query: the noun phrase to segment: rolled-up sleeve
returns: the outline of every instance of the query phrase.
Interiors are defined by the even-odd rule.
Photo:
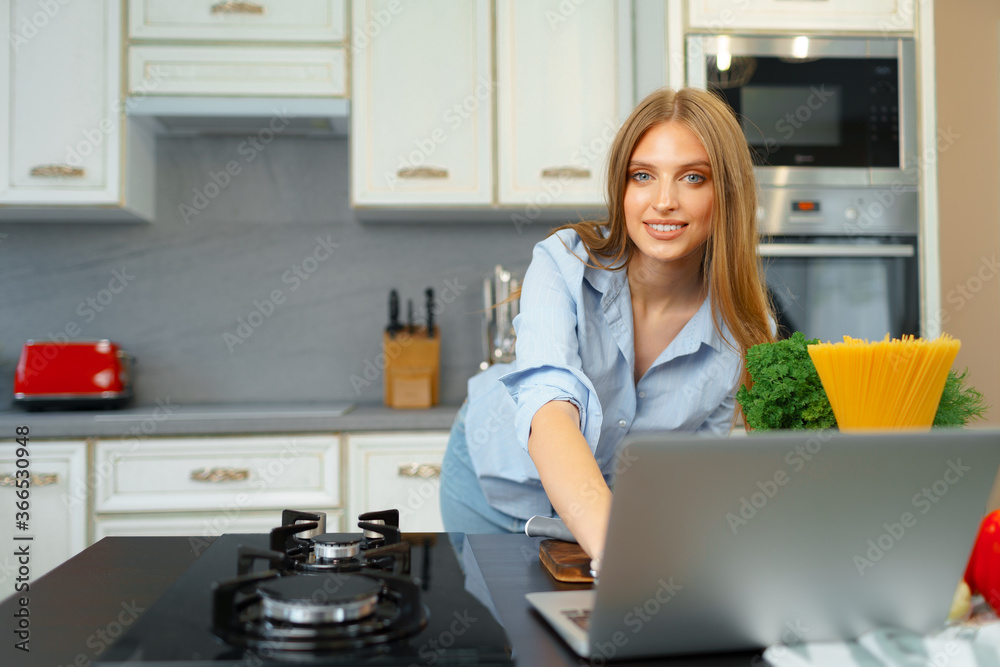
[[[591,380],[583,373],[578,338],[578,323],[602,313],[584,313],[580,297],[584,264],[559,242],[539,244],[534,251],[532,261],[525,275],[520,300],[520,312],[514,322],[516,337],[516,370],[499,378],[516,404],[515,430],[518,443],[526,452],[532,419],[539,408],[550,401],[560,400],[572,402],[580,412],[580,428],[592,451],[596,451],[601,429],[602,412],[597,393]],[[579,273],[569,280],[566,273]]]

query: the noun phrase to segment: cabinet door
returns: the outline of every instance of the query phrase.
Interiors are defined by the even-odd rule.
[[[604,202],[604,175],[608,150],[618,128],[632,108],[630,3],[594,2],[581,4],[555,0],[498,0],[496,21],[497,33],[498,196],[500,204],[533,204],[538,206],[599,205]]]
[[[355,0],[352,6],[352,106],[351,117],[352,203],[357,206],[423,206],[490,204],[492,196],[491,155],[493,89],[490,52],[490,1],[423,0],[403,6],[398,0]]]
[[[738,0],[689,0],[690,26],[698,28],[706,28],[722,32],[734,29],[772,29],[788,31],[823,30],[850,30],[892,32],[912,32],[914,28],[914,0]]]
[[[12,538],[29,537],[34,539],[16,541],[6,538],[0,561],[0,590],[11,593],[21,564],[14,555],[15,548],[27,545],[29,553],[27,565],[31,582],[83,549],[86,545],[86,442],[45,442],[29,440],[28,470],[30,475],[27,530],[17,530],[15,501],[17,461],[16,448],[9,444],[0,449],[0,522],[4,536],[13,533]]]
[[[35,0],[13,0],[0,9],[0,131],[0,204],[57,204],[118,203],[122,108],[119,101],[121,58],[120,3],[107,0],[39,3]]]
[[[344,39],[344,0],[256,0],[248,2],[238,2],[222,0],[129,0],[129,34],[131,39],[207,40],[220,41],[293,41],[338,42]]]
[[[403,532],[440,532],[444,530],[439,507],[439,483],[440,469],[449,436],[447,432],[428,433],[398,433],[353,435],[348,438],[350,481],[348,516],[350,521],[363,512],[395,508],[400,511],[400,527]]]

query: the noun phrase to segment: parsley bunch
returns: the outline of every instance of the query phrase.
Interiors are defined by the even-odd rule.
[[[818,429],[835,428],[836,421],[830,404],[814,365],[807,351],[807,345],[819,343],[818,339],[807,340],[801,332],[795,332],[790,338],[773,343],[764,343],[749,348],[746,357],[746,367],[753,381],[752,389],[742,385],[737,394],[747,425],[756,430],[781,429]]]

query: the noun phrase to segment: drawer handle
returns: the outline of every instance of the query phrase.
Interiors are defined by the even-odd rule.
[[[399,169],[397,173],[398,178],[413,179],[443,179],[448,178],[449,170],[439,167],[422,166],[418,167],[410,167]]]
[[[30,475],[30,486],[35,487],[42,487],[54,484],[58,484],[59,481],[58,474],[54,473],[41,473]],[[0,477],[0,487],[12,486],[11,487],[17,486],[17,478],[12,474],[2,474]]]
[[[55,177],[76,178],[84,178],[86,173],[84,169],[67,165],[55,164],[37,166],[31,169],[30,174],[33,177],[38,177],[51,178]]]
[[[591,171],[587,169],[569,166],[562,167],[551,167],[542,170],[541,174],[542,178],[556,178],[579,179],[587,179],[591,177]]]
[[[439,478],[441,473],[441,464],[424,464],[410,463],[400,465],[398,471],[398,475],[402,477],[408,477],[413,478],[418,477],[424,479]]]
[[[249,479],[250,473],[249,469],[223,468],[203,468],[192,471],[190,477],[192,481],[212,483],[230,482],[243,481]]]
[[[211,7],[211,14],[243,14],[264,15],[264,6],[254,3],[229,0],[228,1],[218,2]]]

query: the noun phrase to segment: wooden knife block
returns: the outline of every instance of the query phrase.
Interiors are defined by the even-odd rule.
[[[540,542],[539,557],[542,564],[557,581],[575,583],[586,583],[593,582],[593,578],[590,574],[590,558],[579,544],[552,539],[547,539]]]
[[[411,334],[405,327],[392,336],[386,331],[383,336],[383,353],[385,357],[384,386],[384,405],[395,408],[429,408],[439,402],[440,365],[440,332],[438,327],[434,326],[434,338],[428,338],[426,326],[417,326]]]

